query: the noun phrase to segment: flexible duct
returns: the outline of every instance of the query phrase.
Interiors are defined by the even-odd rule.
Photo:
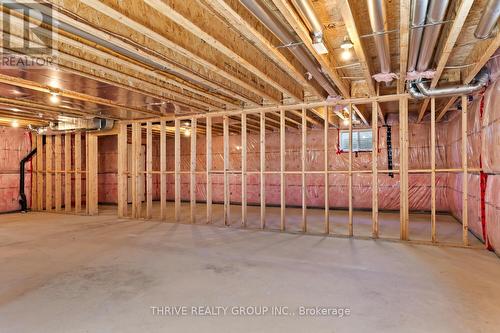
[[[281,42],[285,45],[295,43],[296,41],[294,37],[278,20],[271,11],[257,0],[240,0],[243,5],[267,27],[270,31],[274,33]],[[303,46],[293,46],[288,48],[305,68],[329,95],[333,97],[338,95],[333,86],[327,79],[315,63],[304,49]]]
[[[479,90],[487,84],[489,79],[489,74],[486,69],[482,69],[476,76],[471,84],[466,85],[445,87],[435,88],[429,88],[424,82],[420,81],[408,84],[408,91],[412,97],[417,99],[433,97],[444,97],[460,95],[466,95],[470,94]],[[418,92],[416,92],[415,87],[418,88]]]
[[[385,9],[384,0],[367,0],[368,9],[370,22],[374,34],[374,40],[378,58],[380,63],[381,73],[386,74],[390,73],[391,70],[390,65],[390,61],[389,40],[388,36],[385,32],[387,27],[387,19]]]
[[[411,10],[411,26],[409,44],[408,67],[408,71],[411,72],[415,70],[417,64],[418,56],[424,28],[419,26],[425,25],[426,16],[429,0],[413,0]]]
[[[443,21],[449,4],[449,0],[431,0],[427,15],[426,24],[432,24],[425,27],[419,53],[417,65],[417,71],[422,72],[427,70],[431,64],[432,56],[433,56],[437,41],[442,28],[442,24],[438,24]]]
[[[495,26],[499,18],[500,14],[500,0],[490,0],[486,6],[483,11],[481,18],[478,24],[474,33],[474,36],[479,39],[486,39],[490,37]]]
[[[320,54],[325,54],[329,52],[323,42],[323,33],[322,26],[313,9],[309,1],[310,0],[292,0],[296,8],[304,21],[311,32],[312,44],[316,51]]]

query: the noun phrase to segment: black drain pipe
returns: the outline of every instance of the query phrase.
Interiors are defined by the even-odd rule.
[[[27,203],[27,199],[25,193],[25,163],[31,159],[37,152],[37,148],[35,148],[27,154],[20,162],[20,177],[19,198],[19,202],[21,206],[21,212],[27,212],[28,210]],[[43,143],[41,144],[45,145],[45,136],[43,136]]]

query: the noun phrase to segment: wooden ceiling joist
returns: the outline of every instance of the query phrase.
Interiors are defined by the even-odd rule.
[[[411,0],[400,0],[400,18],[399,45],[399,52],[400,50],[399,59],[400,66],[399,70],[398,89],[398,93],[404,92],[406,79],[408,58],[409,46],[409,33],[410,11],[410,4]],[[380,109],[380,105],[378,108]]]
[[[350,97],[349,83],[344,79],[340,75],[335,68],[338,65],[332,57],[318,54],[314,49],[312,45],[312,42],[309,31],[304,26],[299,16],[295,12],[291,4],[285,0],[272,0],[273,3],[284,17],[288,23],[299,37],[309,51],[320,65],[322,70],[331,78],[340,94],[345,98]]]
[[[265,83],[250,73],[244,72],[244,68],[231,59],[224,57],[215,49],[175,23],[164,20],[156,20],[151,23],[151,15],[155,14],[150,9],[147,13],[147,7],[130,0],[125,0],[118,3],[113,3],[113,6],[120,8],[115,8],[106,1],[104,2],[96,0],[80,0],[84,3],[105,15],[152,39],[166,47],[179,53],[197,63],[204,66],[209,70],[223,76],[251,92],[261,97],[263,104],[266,100],[275,103],[281,103],[283,97],[281,92]],[[133,18],[128,16],[133,14]]]
[[[325,98],[323,89],[315,80],[307,80],[305,77],[305,70],[301,64],[292,56],[288,58],[279,50],[264,36],[256,29],[256,25],[261,23],[251,15],[244,17],[245,9],[238,0],[205,0],[206,3],[210,5],[213,10],[222,17],[238,32],[263,52],[283,70],[289,75],[303,85],[308,87],[310,92],[320,97]]]
[[[284,94],[290,97],[295,101],[303,101],[303,88],[291,77],[272,62],[266,60],[266,56],[259,51],[256,47],[249,43],[233,30],[228,27],[219,17],[210,11],[210,9],[202,5],[197,1],[171,0],[144,0],[147,4],[207,43],[214,48],[243,67],[250,72]]]
[[[55,93],[63,97],[71,98],[77,100],[83,101],[105,106],[116,108],[122,111],[138,112],[147,115],[161,116],[162,113],[141,108],[133,107],[110,100],[85,94],[64,89],[50,87],[49,85],[45,85],[40,83],[24,79],[3,74],[0,74],[0,83],[3,83],[49,94]]]

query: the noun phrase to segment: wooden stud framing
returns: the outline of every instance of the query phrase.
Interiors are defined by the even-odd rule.
[[[245,228],[247,225],[247,116],[244,112],[241,116],[241,165],[242,171],[241,177],[242,191],[241,195],[242,199],[242,226]]]
[[[45,179],[46,177],[45,183],[46,189],[45,193],[46,193],[46,211],[52,211],[53,207],[53,185],[52,181],[53,177],[53,136],[46,136],[46,152],[45,156],[46,160],[45,168],[46,174]]]
[[[86,210],[88,215],[96,215],[98,212],[98,156],[98,136],[91,134],[87,133],[86,138],[86,169],[87,173],[86,178]]]
[[[302,121],[301,132],[302,136],[301,141],[301,180],[302,202],[302,230],[304,233],[307,232],[307,198],[306,175],[306,164],[307,142],[307,109],[303,108],[302,111]]]
[[[197,119],[193,118],[191,121],[190,148],[190,223],[196,223],[196,164],[196,160],[197,158],[196,153],[197,123]]]
[[[55,194],[55,212],[61,212],[62,200],[61,194],[62,186],[62,176],[61,172],[62,168],[62,164],[61,153],[62,155],[61,146],[61,135],[54,135],[54,159],[55,163],[54,167],[55,179],[55,188],[54,186]]]
[[[118,217],[123,218],[127,216],[128,204],[128,190],[127,192],[128,184],[128,162],[127,153],[128,149],[127,130],[127,125],[123,123],[118,124],[119,129],[118,136],[118,182]]]
[[[30,206],[32,211],[36,211],[38,210],[37,201],[37,180],[38,176],[37,161],[36,155],[32,157],[31,162],[31,195]],[[39,151],[37,148],[37,139],[35,134],[32,134],[31,145],[31,149],[37,149],[37,155]]]
[[[401,240],[408,240],[409,235],[408,230],[409,219],[408,202],[408,130],[408,99],[405,97],[400,99],[399,103],[400,129],[399,127],[400,143],[399,150],[400,154],[400,214]]]
[[[65,183],[64,192],[64,204],[66,213],[70,212],[72,208],[71,199],[71,182],[72,172],[71,174],[72,167],[71,163],[72,159],[72,154],[71,143],[72,137],[70,133],[66,133],[64,141],[64,159],[65,157],[64,168]]]
[[[43,187],[44,183],[43,164],[44,150],[43,139],[43,135],[36,135],[37,149],[36,163],[37,171],[37,194],[36,198],[38,210],[42,211],[44,207],[43,206],[43,197],[44,191]]]
[[[286,205],[286,201],[285,193],[286,189],[285,168],[285,147],[286,149],[285,140],[285,111],[281,109],[280,114],[280,230],[285,232],[286,226],[286,218],[285,213]]]
[[[353,236],[353,187],[352,158],[352,152],[353,148],[352,139],[353,137],[352,132],[353,128],[352,119],[352,104],[349,104],[348,112],[349,116],[349,159],[348,182],[348,201],[349,205],[348,218],[348,233],[349,237]]]
[[[461,121],[462,125],[461,130],[462,135],[461,142],[462,167],[463,171],[462,178],[462,214],[463,236],[463,242],[464,246],[469,246],[468,235],[468,172],[467,149],[467,111],[468,113],[467,96],[465,95],[461,97],[461,104],[462,108]]]
[[[229,161],[230,156],[229,155],[229,120],[228,116],[223,116],[223,140],[224,174],[223,173],[224,179],[224,225],[230,225],[230,201],[229,180],[229,171],[230,166]]]
[[[206,121],[206,194],[207,198],[206,199],[207,223],[212,223],[212,177],[211,173],[212,167],[212,118],[207,116]]]
[[[174,150],[174,164],[175,162],[174,168],[175,204],[175,221],[180,223],[181,213],[181,177],[180,173],[181,169],[181,162],[180,155],[181,149],[180,124],[180,120],[177,118],[175,121]]]
[[[431,98],[431,152],[431,242],[437,242],[436,233],[436,130],[435,123],[436,121],[435,98]]]
[[[146,128],[146,218],[151,220],[152,216],[152,212],[153,190],[153,155],[152,132],[152,123],[147,121]]]
[[[324,127],[324,140],[323,144],[324,144],[323,150],[324,156],[324,230],[325,234],[330,234],[330,221],[329,188],[329,172],[328,174],[329,168],[328,144],[329,146],[328,139],[328,131],[329,127],[328,116],[328,107],[325,107],[325,115],[323,129]]]
[[[82,193],[82,154],[81,149],[82,147],[81,132],[75,132],[75,157],[74,161],[75,179],[75,213],[81,213]]]
[[[166,129],[165,127],[166,123],[162,120],[160,123],[160,220],[166,220],[167,210],[166,204],[167,198],[167,176],[166,172],[167,166],[167,159],[166,136]]]
[[[265,174],[266,166],[265,151],[266,151],[265,147],[266,143],[265,132],[266,131],[265,124],[265,112],[261,112],[260,115],[260,200],[261,198],[260,207],[260,215],[261,229],[265,229],[266,223],[265,216],[266,218],[266,206],[265,185]]]
[[[373,102],[372,105],[372,238],[379,238],[378,204],[378,192],[379,188],[378,183],[378,118],[377,115],[379,107],[378,102]]]
[[[139,218],[141,215],[141,211],[142,205],[140,199],[140,192],[139,194],[140,186],[140,169],[139,171],[140,163],[140,153],[142,137],[141,132],[142,128],[140,123],[134,123],[132,125],[132,129],[131,160],[132,169],[131,178],[132,214],[132,218]]]

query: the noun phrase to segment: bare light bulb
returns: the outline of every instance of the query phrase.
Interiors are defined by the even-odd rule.
[[[191,130],[189,129],[185,129],[184,132],[184,136],[189,137],[191,134]]]
[[[341,54],[341,58],[343,61],[347,61],[351,59],[352,57],[352,53],[348,50],[350,49],[345,49]]]
[[[345,118],[343,121],[343,124],[346,126],[350,125],[349,124],[349,119]]]
[[[11,126],[15,128],[18,128],[19,126],[19,122],[17,120],[13,120],[11,123]]]
[[[54,93],[52,93],[50,97],[50,102],[53,104],[58,104],[60,102],[60,98],[59,98],[58,94]]]

